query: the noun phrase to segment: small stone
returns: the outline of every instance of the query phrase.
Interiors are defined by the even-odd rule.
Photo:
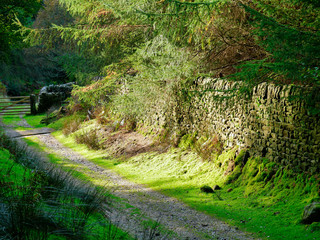
[[[302,218],[301,222],[305,224],[310,224],[314,222],[320,222],[320,202],[313,202],[305,207]]]
[[[228,192],[230,192],[234,189],[231,188],[230,187],[227,191]]]
[[[214,193],[214,190],[209,186],[205,185],[200,188],[200,189],[202,192],[209,193]]]

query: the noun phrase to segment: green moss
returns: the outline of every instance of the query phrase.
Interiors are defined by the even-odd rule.
[[[215,161],[222,152],[222,149],[223,145],[219,140],[219,139],[216,135],[210,136],[198,136],[198,132],[196,132],[192,134],[186,134],[182,136],[178,145],[179,148],[185,150],[190,150],[190,149],[198,154],[202,159]]]
[[[237,165],[231,174],[227,177],[226,184],[229,184],[233,182],[239,178],[242,172],[242,170],[241,166]]]
[[[308,229],[310,232],[320,231],[320,222],[315,222],[311,224]]]

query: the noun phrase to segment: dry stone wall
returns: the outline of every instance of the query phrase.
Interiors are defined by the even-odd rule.
[[[71,92],[73,88],[74,83],[73,82],[59,85],[51,85],[43,87],[40,91],[37,104],[37,112],[39,113],[43,113],[47,111],[50,107],[55,106],[61,106],[62,102],[71,96]]]
[[[296,90],[290,86],[277,86],[272,84],[262,83],[255,88],[252,95],[246,100],[227,99],[220,101],[215,100],[217,95],[223,96],[235,87],[235,83],[222,80],[203,79],[199,79],[195,86],[194,91],[202,94],[194,94],[189,104],[182,104],[177,101],[166,111],[166,115],[167,123],[174,122],[174,126],[171,126],[175,132],[180,132],[184,134],[194,132],[211,136],[218,135],[220,139],[224,144],[225,149],[235,148],[248,149],[251,155],[266,157],[272,161],[278,162],[283,165],[289,165],[293,168],[301,169],[312,173],[319,172],[320,168],[320,121],[319,117],[310,115],[305,105],[301,100],[295,101],[291,101],[287,98],[294,95]]]

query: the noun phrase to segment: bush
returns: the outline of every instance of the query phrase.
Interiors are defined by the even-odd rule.
[[[86,131],[79,133],[77,133],[73,136],[75,136],[75,139],[78,144],[84,144],[90,148],[90,149],[99,150],[101,147],[101,143],[100,145],[99,138],[97,132],[97,130],[94,130],[90,131]]]

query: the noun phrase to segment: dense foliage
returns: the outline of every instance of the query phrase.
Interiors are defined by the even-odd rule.
[[[307,4],[308,1],[296,3],[293,1],[272,1],[269,5],[262,1],[257,3],[257,10],[249,6],[243,5],[246,11],[250,13],[251,21],[255,28],[253,32],[257,38],[257,43],[265,49],[268,54],[265,59],[251,63],[243,65],[243,79],[261,81],[267,80],[285,83],[293,83],[305,85],[319,85],[320,47],[320,36],[318,31],[320,27],[320,9],[312,4]]]
[[[81,108],[100,105],[110,106],[119,113],[135,117],[142,116],[151,108],[160,103],[170,102],[176,93],[186,91],[194,79],[203,75],[214,77],[226,77],[243,82],[246,92],[260,82],[269,81],[279,84],[289,84],[319,86],[319,50],[320,42],[319,29],[320,9],[317,1],[307,0],[246,0],[240,1],[228,0],[210,1],[200,0],[196,1],[186,0],[141,1],[133,0],[128,1],[94,0],[47,0],[39,14],[33,28],[23,28],[22,32],[29,44],[41,46],[54,52],[56,64],[68,77],[72,81],[76,81],[80,86],[89,85],[75,90],[74,95]]]
[[[58,55],[57,50],[53,49],[49,51],[43,48],[43,46],[35,46],[31,47],[24,39],[20,31],[23,27],[27,26],[31,27],[34,23],[38,12],[42,5],[42,0],[15,0],[5,1],[0,2],[0,79],[6,86],[8,95],[20,95],[27,94],[49,83],[63,82],[66,77],[64,71],[60,66],[61,65],[56,57]]]
[[[16,32],[19,28],[15,21],[18,20],[24,25],[31,25],[32,19],[39,9],[41,5],[41,0],[4,0],[0,2],[0,60],[4,60],[2,59],[5,58],[5,53],[8,53],[11,49],[16,48],[20,48],[22,43],[22,39],[20,35]]]

